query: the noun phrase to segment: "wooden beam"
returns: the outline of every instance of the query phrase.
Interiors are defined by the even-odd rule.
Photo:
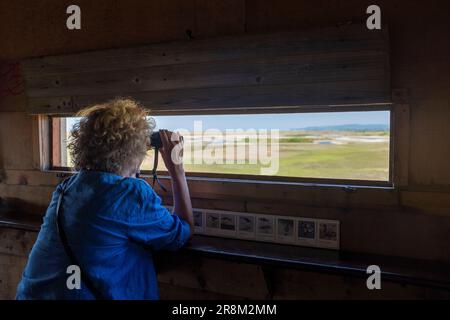
[[[349,191],[345,187],[317,186],[307,186],[290,183],[282,183],[274,184],[260,181],[244,182],[230,181],[226,179],[203,179],[187,178],[192,198],[207,199],[199,202],[200,207],[220,206],[227,210],[234,210],[241,211],[245,203],[274,201],[278,204],[281,200],[288,206],[300,205],[329,208],[352,208],[385,209],[389,210],[399,208],[399,196],[396,190],[388,188],[358,188],[354,191]],[[34,200],[34,188],[43,187],[49,187],[47,192],[51,193],[51,188],[61,181],[57,172],[51,172],[9,170],[5,171],[5,179],[0,186],[12,190],[19,187],[23,188],[22,193],[25,198]],[[160,177],[161,182],[170,190],[170,180],[165,177]],[[171,192],[163,193],[156,189],[164,197],[171,197]],[[226,206],[220,202],[235,202]],[[146,179],[151,184],[151,176]]]
[[[261,112],[260,110],[287,106],[295,106],[299,109],[304,108],[309,110],[313,107],[318,109],[323,108],[340,110],[339,106],[381,104],[386,103],[385,94],[387,89],[383,80],[369,80],[365,81],[352,81],[264,86],[231,87],[227,88],[203,88],[172,90],[137,92],[127,95],[119,92],[115,95],[97,95],[73,96],[42,98],[29,98],[29,112],[33,114],[72,114],[85,106],[106,101],[117,96],[127,96],[132,97],[158,114],[202,113],[210,113],[219,112],[232,113],[238,111],[242,113]]]
[[[409,164],[410,124],[410,110],[408,104],[394,104],[393,111],[393,141],[391,153],[394,157],[393,165],[392,167],[394,174],[394,186],[403,188],[408,186],[409,174]]]
[[[52,154],[51,163],[52,167],[55,166],[62,166],[63,164],[61,161],[61,118],[53,118],[49,121],[51,121],[51,143],[52,147],[51,148]]]
[[[189,113],[227,111],[234,108],[248,110],[258,108],[312,106],[340,106],[389,103],[391,99],[387,31],[370,33],[361,25],[347,26],[283,33],[186,41],[132,48],[101,51],[74,55],[38,58],[25,61],[22,66],[26,81],[29,100],[28,111],[34,114],[71,114],[88,105],[102,102],[118,96],[132,97],[159,114],[174,112]]]
[[[348,25],[335,27],[297,30],[293,32],[284,32],[265,34],[256,34],[169,42],[137,47],[105,50],[57,56],[51,56],[28,59],[22,62],[22,69],[26,79],[43,76],[73,73],[95,72],[139,68],[157,66],[225,61],[242,59],[246,60],[264,57],[269,60],[275,57],[297,54],[316,54],[334,52],[366,51],[370,48],[376,50],[386,50],[387,31],[373,32],[367,32],[365,25]]]
[[[51,141],[52,141],[50,121],[49,121],[47,116],[41,115],[35,115],[32,120],[32,141],[33,163],[33,169],[46,170],[50,168],[51,160]]]
[[[317,53],[309,54],[297,54],[286,56],[281,55],[270,59],[266,57],[259,58],[231,60],[222,62],[214,61],[205,63],[169,65],[165,66],[142,67],[100,72],[80,72],[46,76],[37,75],[27,81],[28,89],[27,93],[31,98],[40,97],[86,95],[100,95],[104,94],[113,95],[140,92],[198,88],[217,88],[295,84],[323,83],[349,81],[361,81],[383,79],[388,75],[386,69],[381,67],[385,57],[385,52],[381,50],[373,50],[369,49],[359,51]]]

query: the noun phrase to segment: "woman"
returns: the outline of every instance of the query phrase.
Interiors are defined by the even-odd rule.
[[[162,206],[160,198],[147,183],[136,176],[149,148],[152,128],[146,118],[146,112],[132,100],[119,99],[83,110],[78,114],[84,118],[74,128],[69,146],[75,167],[79,172],[57,186],[47,211],[36,242],[31,252],[17,291],[17,299],[158,299],[157,281],[152,256],[154,250],[175,250],[181,248],[192,236],[193,225],[192,208],[184,172],[181,161],[172,161],[172,151],[181,150],[178,135],[165,130],[160,131],[162,146],[160,152],[171,178],[174,203],[174,215]],[[77,285],[77,270],[74,260],[82,272],[81,287]],[[66,236],[68,246],[64,246],[61,234]],[[61,205],[57,211],[58,201],[62,192]]]

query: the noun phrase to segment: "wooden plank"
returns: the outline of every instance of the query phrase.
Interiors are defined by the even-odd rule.
[[[105,50],[58,56],[42,57],[24,60],[22,64],[22,69],[26,79],[48,75],[85,72],[93,72],[166,65],[185,64],[242,59],[246,60],[261,57],[272,58],[277,56],[304,53],[310,53],[345,52],[371,49],[380,50],[386,50],[386,32],[367,32],[365,25],[350,25],[337,27],[297,30],[293,32],[286,32],[267,34],[246,35],[235,37],[231,36],[218,38],[189,40],[163,43],[131,48]]]
[[[52,155],[51,144],[52,139],[50,122],[47,116],[43,115],[34,115],[32,119],[32,126],[31,124],[32,132],[32,144],[33,164],[32,169],[45,170],[49,169],[51,165],[51,159]]]
[[[32,169],[38,169],[38,170],[42,168],[42,157],[41,150],[40,145],[41,147],[40,130],[40,125],[39,120],[42,116],[38,115],[34,115],[32,119],[32,146],[33,162]]]
[[[450,115],[450,95],[446,98],[441,94],[439,89],[429,94],[434,96],[419,102],[414,101],[411,105],[410,143],[409,172],[409,185],[411,189],[427,191],[448,191],[450,188],[450,172],[449,167],[450,149],[450,145],[448,137],[450,137],[450,127],[449,123]],[[435,74],[430,70],[433,76],[420,78],[427,80],[422,82],[427,84],[433,80],[433,88],[439,86],[435,81],[443,78]],[[450,81],[439,82],[438,82],[447,84],[447,94]],[[421,92],[422,88],[418,88],[416,92]],[[438,68],[432,70],[438,70]]]
[[[32,151],[33,151],[32,134],[32,117],[22,112],[0,112],[0,146],[2,158],[0,163],[4,169],[21,169],[25,170],[33,168],[34,161]]]
[[[201,258],[194,258],[188,255],[184,255],[184,259],[181,255],[176,267],[173,265],[168,269],[163,266],[159,268],[158,277],[158,282],[183,287],[203,290],[224,295],[244,297],[248,297],[254,299],[263,299],[267,297],[268,293],[261,267],[256,265],[226,261],[217,259]],[[236,288],[240,288],[239,292],[236,292]],[[165,260],[165,265],[169,262]]]
[[[448,251],[445,245],[449,241],[448,222],[450,215],[448,203],[449,193],[415,192],[410,194],[403,192],[400,197],[397,191],[390,189],[371,189],[359,188],[349,193],[345,188],[280,184],[274,185],[257,182],[240,183],[227,181],[188,180],[188,183],[195,207],[277,215],[282,215],[341,220],[341,245],[345,250],[419,258],[449,260]],[[50,196],[59,180],[55,173],[34,171],[6,170],[6,180],[0,183],[0,193],[5,201],[9,202],[22,211],[41,215],[45,212]],[[171,198],[170,192],[166,193],[156,189],[166,200]],[[169,179],[161,178],[169,187]],[[430,239],[429,234],[435,236]],[[383,230],[382,236],[379,230]],[[407,220],[408,224],[403,223]]]
[[[15,299],[16,292],[17,286],[22,276],[23,270],[27,261],[27,257],[4,254],[0,254],[0,300],[4,300],[9,299],[11,300]]]
[[[379,188],[367,189],[364,188],[358,189],[354,192],[348,192],[346,188],[332,187],[331,188],[316,186],[309,187],[300,185],[278,184],[275,186],[270,183],[242,183],[222,181],[198,180],[192,179],[188,181],[192,197],[201,198],[234,200],[235,201],[243,200],[249,202],[256,199],[263,199],[268,202],[273,200],[276,204],[281,201],[292,204],[299,203],[310,206],[349,208],[394,208],[398,206],[398,196],[395,190]]]
[[[405,104],[394,104],[393,113],[393,141],[391,154],[394,154],[394,161],[392,167],[394,171],[394,185],[400,187],[405,187],[408,185],[409,175],[409,166],[410,156],[409,152],[410,138],[410,112],[409,105]]]
[[[366,208],[390,210],[394,208],[399,208],[399,197],[397,191],[387,188],[357,188],[350,191],[346,187],[333,186],[311,186],[289,183],[279,183],[275,184],[259,181],[252,181],[240,182],[224,179],[209,179],[187,178],[192,198],[197,199],[199,206],[215,207],[226,210],[243,211],[248,204],[262,202],[269,203],[273,200],[272,206],[280,205],[282,209],[293,204],[326,208]],[[19,170],[6,170],[4,179],[0,185],[8,186],[53,187],[63,178],[58,177],[58,172],[25,171]],[[160,181],[170,190],[170,180],[162,175]],[[171,192],[163,193],[157,187],[157,192],[164,197],[171,197]],[[147,182],[151,184],[152,177],[146,177]],[[280,204],[281,199],[285,205]]]
[[[199,198],[192,198],[192,203],[193,207],[197,208],[201,208],[217,210],[221,210],[239,212],[246,212],[246,205],[245,201],[235,201],[215,199]]]
[[[0,184],[0,193],[3,199],[7,205],[13,208],[16,208],[22,212],[28,214],[43,215],[51,199],[51,196],[54,190],[54,187],[37,186],[17,185],[12,185]]]
[[[126,1],[81,1],[77,3],[82,9],[82,29],[69,33],[65,25],[67,16],[65,13],[69,3],[58,1],[45,1],[27,2],[25,7],[25,2],[18,1],[6,3],[0,3],[0,25],[2,44],[0,55],[2,59],[16,58],[73,52],[77,52],[102,48],[108,48],[173,40],[186,38],[185,30],[195,25],[196,8],[195,4],[199,0],[160,0],[144,1],[140,0]],[[209,11],[201,14],[210,15]]]
[[[53,118],[49,121],[51,121],[51,161],[50,161],[52,166],[62,166],[63,164],[61,161],[61,118]]]
[[[446,216],[450,216],[450,193],[442,192],[425,192],[403,191],[401,194],[401,199],[402,205],[409,207],[421,209],[425,211],[429,214],[437,214]]]
[[[194,39],[206,36],[216,36],[222,34],[240,34],[245,33],[245,25],[246,1],[226,0],[217,1],[205,0],[197,0],[194,2],[195,10],[195,27],[193,27],[193,35]],[[225,13],[232,13],[230,14],[223,14]]]
[[[215,61],[206,63],[184,64],[150,67],[136,67],[111,71],[97,72],[68,73],[60,75],[55,75],[34,77],[26,82],[28,87],[27,93],[29,97],[42,97],[74,95],[98,95],[105,94],[116,95],[120,93],[125,95],[131,92],[171,90],[178,89],[220,87],[231,87],[306,83],[352,81],[363,81],[379,79],[385,80],[389,75],[384,65],[386,56],[384,51],[368,49],[360,51],[316,53],[300,55],[280,56],[269,59],[265,57],[261,59],[243,59],[220,62]]]
[[[245,297],[240,297],[237,295],[227,295],[200,289],[196,289],[178,286],[166,283],[160,282],[158,284],[159,292],[161,300],[198,300],[202,301],[207,300],[238,300],[245,299]]]
[[[22,112],[26,111],[27,100],[26,97],[25,92],[23,92],[19,95],[12,95],[4,96],[0,97],[0,112]],[[25,88],[22,89],[25,90]]]
[[[380,104],[388,102],[386,94],[390,91],[385,81],[379,80],[330,82],[273,86],[258,86],[219,88],[206,88],[171,90],[127,93],[126,96],[131,97],[153,110],[155,114],[192,113],[219,111],[230,113],[235,109],[245,113],[252,109],[271,108],[281,106],[312,107],[328,107],[345,105]],[[43,113],[48,114],[71,114],[88,105],[105,102],[114,96],[108,95],[90,95],[86,96],[75,96],[40,98],[29,98],[29,112],[33,114]],[[120,97],[120,91],[116,94]]]
[[[420,210],[417,203],[407,207],[389,208],[385,207],[379,209],[360,206],[353,208],[348,204],[338,207],[333,195],[329,195],[330,201],[318,196],[319,192],[311,196],[318,197],[317,202],[324,201],[323,205],[307,205],[304,201],[300,201],[296,204],[287,203],[283,201],[248,201],[247,206],[248,212],[276,215],[285,215],[310,218],[339,220],[341,228],[341,249],[347,251],[408,257],[413,257],[421,259],[435,259],[448,260],[447,246],[443,244],[449,243],[450,237],[448,230],[450,211],[448,206],[435,207],[439,200],[443,201],[444,195],[434,197],[430,194],[428,201],[419,193],[413,196],[424,199],[420,203],[424,206]],[[305,194],[299,192],[299,197],[304,198]],[[403,221],[408,221],[407,225],[403,225]],[[437,216],[438,209],[442,213]],[[372,201],[378,201],[374,197]],[[407,205],[405,201],[401,203]],[[383,230],[382,235],[379,230]],[[433,237],[428,236],[433,233]]]
[[[36,240],[37,234],[36,232],[31,232],[27,231],[8,228],[0,228],[0,255],[6,254],[11,255],[27,257],[30,252],[33,245]]]
[[[383,290],[367,290],[365,278],[352,278],[335,275],[329,275],[316,272],[309,272],[287,269],[282,269],[276,268],[273,273],[274,293],[274,300],[283,299],[304,299],[308,300],[313,299],[421,299],[449,299],[450,295],[449,291],[445,290],[393,283],[384,281],[382,286]],[[183,299],[192,300],[227,299],[233,299],[251,298],[247,297],[229,296],[205,290],[195,289],[164,283],[159,283],[162,299]]]
[[[403,285],[387,282],[382,280],[382,290],[368,290],[366,284],[366,278],[354,278],[293,270],[285,269],[277,269],[275,273],[275,278],[276,288],[274,298],[277,299],[421,299],[425,298],[425,288],[411,285]]]
[[[41,186],[49,186],[54,187],[62,180],[57,175],[57,173],[47,172],[42,171],[38,170],[6,170],[4,179],[0,182],[7,185],[18,185]]]
[[[221,110],[228,112],[232,109],[290,106],[346,106],[356,104],[390,103],[390,96],[387,32],[370,34],[360,25],[272,35],[256,35],[164,44],[144,47],[104,51],[59,57],[50,57],[26,61],[23,65],[29,99],[29,113],[70,114],[88,105],[103,102],[117,96],[132,97],[157,112],[195,113],[199,110],[209,113]],[[167,58],[172,49],[175,53]]]

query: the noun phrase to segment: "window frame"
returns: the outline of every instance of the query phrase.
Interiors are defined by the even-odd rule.
[[[188,180],[220,181],[243,183],[254,183],[283,184],[289,185],[310,186],[330,187],[335,186],[349,188],[365,187],[366,188],[394,188],[395,185],[394,162],[395,143],[394,142],[395,121],[393,104],[378,104],[369,106],[354,106],[330,108],[319,108],[315,107],[310,109],[300,108],[294,108],[284,109],[291,113],[310,113],[333,112],[339,112],[390,111],[389,152],[389,177],[388,181],[327,178],[297,177],[273,176],[266,176],[245,174],[235,175],[235,174],[196,172],[186,172],[186,176]],[[62,117],[70,117],[74,115],[48,115],[46,120],[49,124],[50,132],[50,162],[47,168],[50,171],[67,172],[73,172],[73,168],[54,164],[55,156],[61,155],[61,138],[62,132],[59,119]],[[280,112],[280,109],[273,108],[256,110],[255,113],[286,113],[286,111]],[[158,174],[161,179],[169,179],[168,171],[158,171]],[[151,177],[151,170],[142,170],[141,173],[144,177]],[[232,111],[227,113],[221,112],[217,114],[238,114],[241,112]],[[203,112],[189,113],[190,114],[212,114]],[[154,116],[163,115],[168,115],[166,114],[155,113]],[[176,113],[176,115],[182,115],[186,113]],[[175,115],[175,111],[169,114]]]

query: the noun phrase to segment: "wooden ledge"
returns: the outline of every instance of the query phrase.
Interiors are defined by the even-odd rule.
[[[366,254],[350,253],[324,249],[275,244],[233,239],[227,239],[215,237],[197,235],[189,245],[182,250],[186,253],[263,265],[264,266],[295,268],[310,271],[345,275],[365,278],[369,276],[366,271],[369,265],[378,265],[381,270],[381,281],[389,281],[403,284],[416,285],[450,290],[450,264],[439,263],[431,261]]]
[[[381,281],[389,281],[404,284],[438,288],[450,290],[450,264],[431,261],[394,257],[367,254],[351,253],[324,249],[267,243],[244,240],[219,238],[210,236],[196,235],[190,244],[178,253],[166,252],[157,254],[164,259],[175,260],[180,264],[180,255],[195,255],[261,265],[267,267],[283,267],[300,269],[308,271],[336,274],[367,278],[367,267],[371,265],[378,265],[381,270]],[[11,213],[0,213],[0,228],[10,228],[38,232],[43,218],[38,215],[27,215],[10,212]]]
[[[10,228],[36,232],[40,230],[40,225],[41,227],[43,217],[40,215],[26,215],[22,213],[12,212],[0,212],[0,228]]]

